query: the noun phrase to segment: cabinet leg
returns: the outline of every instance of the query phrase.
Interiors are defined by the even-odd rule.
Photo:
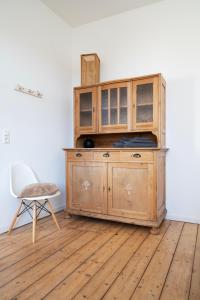
[[[160,233],[160,227],[152,227],[150,231],[151,234],[155,235],[159,235]]]
[[[67,219],[71,218],[72,216],[69,212],[65,211],[64,218]]]

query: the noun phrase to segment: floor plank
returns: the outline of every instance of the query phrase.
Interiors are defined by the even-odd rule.
[[[165,221],[162,225],[161,230],[159,235],[149,235],[141,246],[133,256],[125,267],[119,275],[115,282],[113,284],[104,296],[103,299],[109,300],[110,299],[130,299],[130,298],[137,286],[154,254],[165,233],[169,226],[169,222]]]
[[[190,293],[189,300],[199,300],[200,298],[200,224],[198,227],[198,232],[196,244],[195,255],[193,270],[192,276]]]
[[[29,245],[32,245],[32,228],[27,227],[27,229],[23,231],[22,231],[19,235],[17,230],[12,232],[9,236],[7,233],[7,239],[3,241],[0,241],[0,243],[3,245],[0,249],[0,259],[4,257],[8,256],[20,249]],[[43,238],[57,231],[57,228],[53,222],[50,218],[45,222],[38,221],[36,228],[36,233],[37,241],[39,241]],[[63,222],[63,218],[61,214],[57,216],[58,220],[59,224],[61,223],[59,222]]]
[[[68,245],[51,256],[41,263],[37,265],[30,270],[24,273],[11,282],[3,288],[3,293],[9,295],[9,299],[13,297],[13,290],[15,290],[15,295],[17,292],[17,299],[36,299],[40,299],[41,295],[47,291],[48,292],[50,288],[53,284],[60,283],[63,277],[72,272],[81,264],[101,246],[112,237],[116,233],[110,232],[104,232],[100,234],[91,231],[87,232],[79,238]]]
[[[109,288],[112,284],[115,279],[129,260],[130,258],[135,252],[147,236],[148,235],[148,231],[144,229],[138,229],[120,248],[102,267],[97,273],[93,276],[90,280],[84,287],[73,299],[91,299],[95,300],[97,299],[101,299],[105,293]],[[69,294],[69,299],[71,299],[73,295]],[[51,298],[49,299],[53,299],[54,291]],[[68,292],[66,288],[67,296]],[[81,288],[81,284],[79,287]],[[90,270],[89,273],[90,275]]]
[[[61,237],[63,237],[63,233],[68,233],[68,230],[72,231],[77,232],[77,227],[82,224],[80,221],[74,221],[74,226],[76,223],[76,227],[73,226],[71,230],[71,224],[70,224],[64,220],[61,222],[59,222],[61,229],[60,233],[58,230],[54,231],[51,227],[51,234],[50,234],[46,236],[46,234],[38,243],[38,241],[33,245],[31,240],[29,244],[22,244],[22,241],[20,241],[21,246],[19,249],[19,246],[13,249],[13,245],[12,248],[13,252],[6,255],[2,258],[0,260],[0,272],[11,266],[24,259],[28,256],[36,254],[36,252],[40,251],[40,250],[44,249],[47,244],[54,243],[56,239],[58,239]],[[49,227],[49,224],[45,225]],[[48,233],[50,229],[48,227]]]
[[[40,247],[38,251],[36,247],[35,248],[35,252],[31,253],[30,255],[25,256],[25,254],[23,250],[22,256],[23,254],[25,257],[3,270],[3,272],[0,272],[0,287],[1,287],[15,278],[41,262],[70,243],[70,242],[79,237],[84,233],[79,231],[71,230],[66,231],[64,234],[62,230],[59,232],[60,238],[52,239],[50,244],[49,244],[45,247]],[[16,257],[13,258],[16,259]]]
[[[168,299],[184,300],[188,299],[190,287],[191,277],[193,265],[193,260],[194,256],[196,239],[197,231],[197,225],[193,224],[186,223],[184,226],[177,249],[166,280],[161,296],[160,300],[170,300]]]
[[[50,217],[40,220],[37,225],[37,240],[34,246],[31,241],[31,224],[14,230],[11,236],[4,234],[0,236],[0,300],[25,299],[29,300],[54,299],[60,300],[65,299],[117,300],[128,299],[150,300],[154,299],[165,300],[200,300],[200,227],[196,224],[185,223],[165,220],[162,224],[160,234],[156,235],[150,234],[149,228],[82,217],[75,217],[68,219],[64,219],[64,212],[56,214],[62,230],[58,232]]]
[[[65,280],[50,293],[47,297],[47,299],[54,299],[56,298],[63,299],[63,295],[70,299],[74,297],[77,293],[77,284],[80,290],[90,279],[90,278],[95,279],[95,273],[102,268],[105,264],[105,262],[107,266],[109,258],[115,257],[117,253],[122,253],[121,248],[125,248],[132,247],[134,250],[134,247],[137,243],[137,239],[138,235],[141,236],[141,239],[145,237],[147,233],[143,230],[144,231],[137,230],[135,233],[135,229],[133,226],[128,232],[127,228],[121,231],[116,235],[98,251],[92,256],[79,268],[70,276]],[[93,283],[89,286],[92,286],[96,291],[96,287],[93,280]],[[134,242],[136,244],[133,246]]]
[[[149,299],[147,300],[159,299],[171,262],[182,230],[183,223],[179,222],[172,222],[167,232],[164,236],[151,261],[144,273],[142,278],[138,285],[131,298],[133,300],[144,300]]]

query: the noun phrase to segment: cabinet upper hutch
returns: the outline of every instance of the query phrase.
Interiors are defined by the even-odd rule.
[[[166,214],[165,201],[165,158],[166,154],[165,143],[165,81],[160,73],[141,77],[105,82],[89,86],[79,87],[74,88],[74,148],[64,149],[66,154],[67,192],[67,213],[82,215],[149,226],[158,227]],[[136,137],[137,141],[150,139],[154,146],[126,147],[120,147],[116,146],[119,141],[132,140]],[[84,142],[87,137],[94,141],[94,148],[84,148]]]
[[[143,132],[149,131],[156,135],[158,144],[158,147],[165,147],[165,82],[161,74],[155,74],[155,75],[103,83],[88,87],[79,87],[75,88],[75,108],[74,112],[75,120],[75,140],[83,134],[95,134],[121,132]]]

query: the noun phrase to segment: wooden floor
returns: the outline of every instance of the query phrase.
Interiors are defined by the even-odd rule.
[[[34,246],[31,242],[31,226],[27,225],[16,230],[9,236],[5,234],[0,236],[0,300],[39,299],[52,299],[56,300],[65,299],[120,299],[124,300],[129,299],[147,300],[151,299],[172,300],[182,300],[187,299],[194,300],[200,300],[200,227],[196,224],[168,221],[164,222],[159,235],[151,235],[148,228],[78,217],[63,219],[63,212],[57,215],[61,228],[59,233],[50,218],[41,219],[37,225],[37,241]]]

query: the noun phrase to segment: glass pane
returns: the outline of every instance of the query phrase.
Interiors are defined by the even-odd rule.
[[[101,94],[102,108],[103,109],[108,109],[108,90],[102,90]]]
[[[110,123],[113,124],[117,124],[117,110],[118,109],[114,108],[115,109],[111,108],[110,113]]]
[[[136,99],[137,97],[137,102],[136,104],[138,105],[153,104],[153,83],[148,83],[150,84],[146,84],[138,85],[137,88],[137,92]]]
[[[127,108],[125,107],[121,108],[120,109],[120,124],[127,124]]]
[[[83,127],[88,126],[92,126],[92,92],[87,92],[89,93],[81,93],[80,96],[80,126]]]
[[[82,111],[84,112],[80,112],[80,126],[83,127],[88,126],[92,126],[92,111]]]
[[[102,104],[101,102],[102,108],[102,121],[101,119],[102,125],[108,125],[108,90],[102,90],[101,93],[101,98]]]
[[[108,125],[108,110],[107,109],[103,109],[102,112],[102,125]]]
[[[80,111],[92,110],[92,92],[87,92],[89,93],[81,93],[80,96]]]
[[[110,89],[110,107],[113,108],[117,108],[117,88],[112,88],[114,89]]]
[[[152,122],[153,120],[153,105],[146,105],[142,106],[138,106],[137,109],[137,122],[141,123]]]
[[[153,83],[149,83],[147,84],[138,85],[137,87],[136,102],[136,122],[141,123],[152,122],[153,120]]]
[[[120,107],[127,107],[127,88],[125,87],[121,87],[120,90]]]

